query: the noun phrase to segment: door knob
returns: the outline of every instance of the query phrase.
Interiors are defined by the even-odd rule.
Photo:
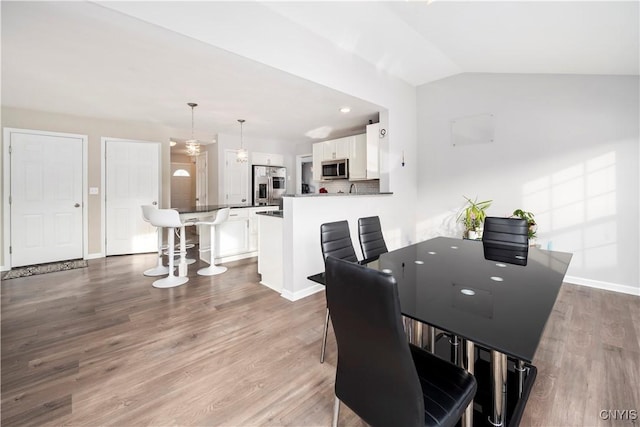
[[[75,203],[74,206],[75,207],[77,208],[81,206],[80,205],[79,203]]]
[[[157,201],[153,201],[152,204],[153,205],[157,205],[158,204]]]

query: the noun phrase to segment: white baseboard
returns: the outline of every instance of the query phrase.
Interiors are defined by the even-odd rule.
[[[84,258],[87,260],[103,258],[105,257],[104,254],[100,253],[94,253],[92,254],[86,254],[88,255]]]
[[[281,286],[274,286],[262,280],[259,283],[277,292],[281,293]]]
[[[11,269],[8,267],[4,266],[0,266],[0,271],[8,271]]]
[[[637,287],[601,281],[583,278],[571,276],[565,276],[564,281],[568,283],[600,289],[622,293],[638,296],[640,296],[640,287]]]
[[[258,256],[258,252],[256,251],[252,251],[254,252],[248,252],[230,256],[222,257],[216,257],[215,260],[216,264],[229,262],[236,261],[248,258],[256,257]]]
[[[323,291],[325,288],[325,286],[318,284],[316,284],[295,292],[288,291],[286,290],[281,293],[282,297],[291,301],[296,301],[316,293]]]

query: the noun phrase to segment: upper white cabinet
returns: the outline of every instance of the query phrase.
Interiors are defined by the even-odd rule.
[[[321,143],[323,147],[323,160],[345,159],[349,158],[350,150],[351,145],[354,137],[347,137],[341,138],[335,140],[325,141]]]
[[[312,152],[313,157],[312,174],[312,179],[315,181],[321,181],[321,176],[322,168],[321,164],[324,159],[324,147],[323,143],[314,143],[312,146],[313,151]]]
[[[355,136],[350,148],[349,163],[349,180],[362,180],[367,179],[367,149],[366,151],[367,139],[366,134],[361,134]]]
[[[252,152],[251,157],[251,163],[254,165],[280,166],[284,166],[284,157],[282,154],[264,153]]]
[[[349,180],[364,180],[379,179],[379,123],[367,125],[367,132],[363,134],[316,143],[313,144],[313,180],[317,181],[321,180],[321,165],[322,161],[338,159],[349,159]]]
[[[368,125],[366,134],[355,135],[353,145],[352,143],[349,159],[349,181],[379,179],[379,123]]]

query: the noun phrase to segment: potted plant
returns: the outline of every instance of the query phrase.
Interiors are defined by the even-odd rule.
[[[465,196],[464,197],[467,201],[467,203],[457,218],[458,222],[462,222],[465,228],[465,234],[468,239],[477,239],[482,237],[482,231],[484,220],[486,217],[486,211],[490,206],[493,200],[489,200],[478,202],[477,199],[473,200]]]
[[[534,219],[534,214],[530,212],[525,211],[521,209],[515,209],[512,215],[512,218],[518,218],[526,220],[528,225],[528,236],[530,245],[534,245],[536,240],[537,225]]]

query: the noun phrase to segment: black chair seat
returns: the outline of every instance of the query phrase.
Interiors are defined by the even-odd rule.
[[[424,398],[425,426],[454,426],[462,415],[469,402],[473,399],[476,391],[476,382],[473,376],[467,373],[460,368],[424,350],[410,344],[411,353],[416,367]]]

